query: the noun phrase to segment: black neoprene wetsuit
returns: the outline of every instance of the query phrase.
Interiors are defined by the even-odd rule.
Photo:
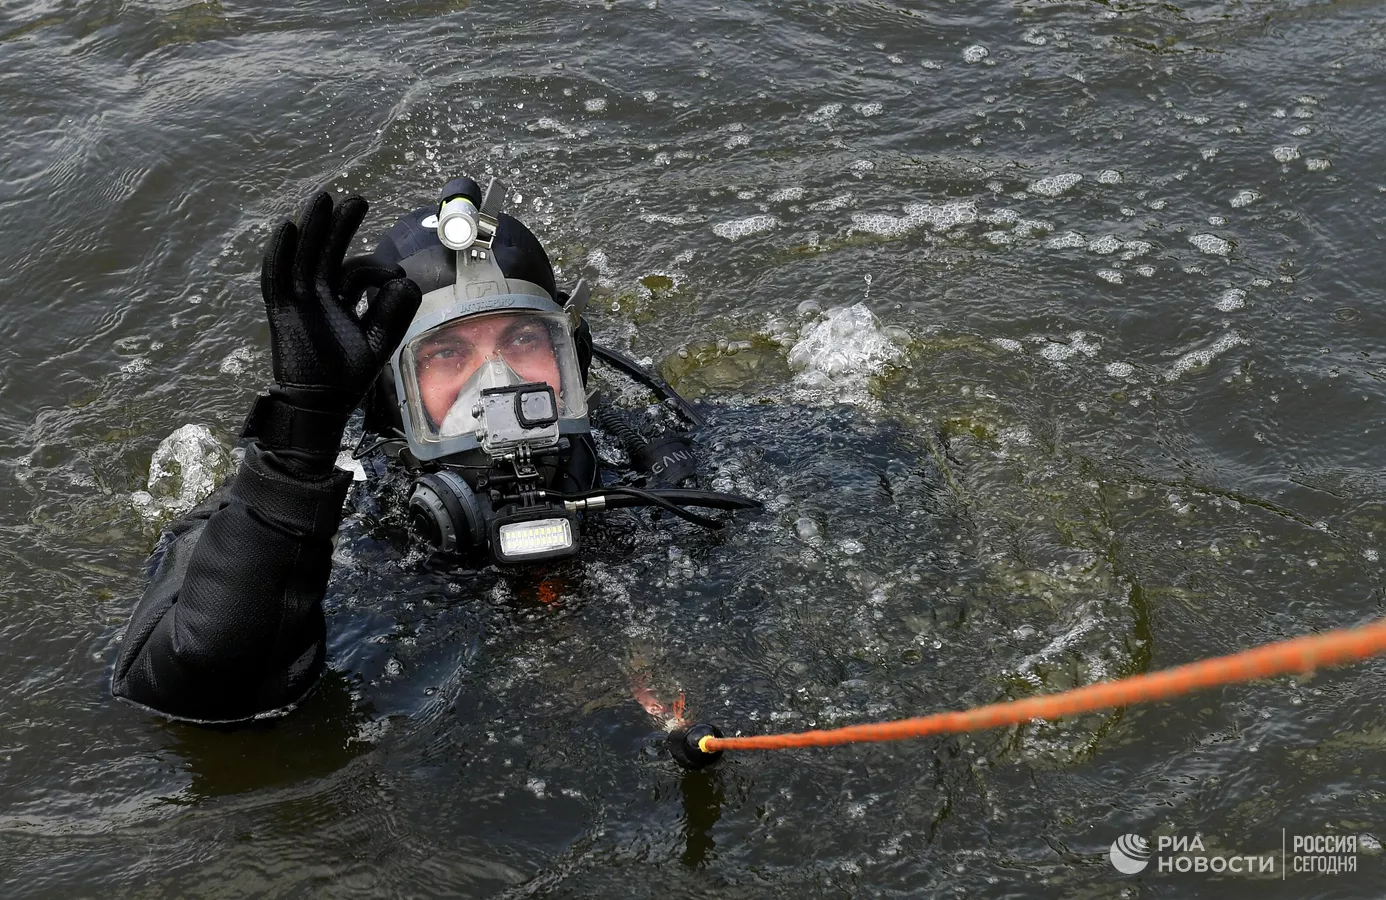
[[[202,722],[234,722],[289,710],[311,690],[323,669],[327,649],[323,599],[331,568],[333,537],[339,527],[352,474],[337,470],[317,481],[294,476],[277,457],[251,441],[237,474],[200,506],[164,532],[151,559],[151,579],[128,624],[112,678],[113,695],[171,717]]]

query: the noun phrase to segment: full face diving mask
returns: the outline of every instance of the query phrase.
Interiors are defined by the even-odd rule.
[[[444,188],[437,215],[424,218],[423,226],[437,229],[438,240],[455,254],[456,274],[453,283],[426,293],[400,347],[390,361],[403,432],[410,451],[426,472],[417,478],[410,500],[410,518],[421,535],[446,552],[489,547],[498,562],[515,562],[568,556],[578,551],[578,525],[575,512],[549,496],[544,471],[563,470],[576,446],[589,440],[588,408],[573,332],[580,323],[587,292],[581,283],[568,304],[562,307],[541,285],[504,275],[491,250],[505,187],[493,180],[479,206],[467,189],[475,184],[462,178]]]

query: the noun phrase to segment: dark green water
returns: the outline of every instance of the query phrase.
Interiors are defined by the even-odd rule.
[[[1383,208],[1386,204],[1386,6],[1369,2],[1116,3],[538,2],[221,3],[11,1],[0,8],[0,303],[0,691],[0,893],[7,897],[692,896],[1379,897],[1385,834],[1386,662],[1220,690],[1173,702],[962,738],[729,757],[712,772],[685,776],[659,750],[657,725],[630,696],[639,677],[667,699],[682,685],[695,717],[751,734],[906,717],[1147,671],[1380,616],[1383,596]],[[372,200],[371,234],[461,172],[506,177],[514,211],[548,243],[565,280],[601,278],[591,317],[600,340],[650,361],[706,407],[711,481],[768,501],[719,537],[629,514],[606,520],[603,548],[560,573],[557,604],[538,603],[534,583],[483,573],[433,573],[377,538],[365,511],[347,520],[328,601],[332,675],[304,709],[273,727],[225,734],[166,723],[110,701],[106,673],[157,529],[137,501],[158,444],[183,425],[200,424],[227,446],[270,367],[257,283],[260,250],[272,227],[321,184]],[[1274,874],[1117,873],[1107,851],[1122,834],[1198,837],[1211,854],[1275,856]],[[1357,835],[1356,871],[1324,876],[1282,871],[1281,834]]]

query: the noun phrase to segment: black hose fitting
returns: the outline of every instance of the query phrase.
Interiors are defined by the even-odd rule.
[[[685,770],[697,771],[715,764],[722,756],[724,751],[704,752],[699,747],[699,741],[703,738],[709,736],[720,738],[725,736],[716,726],[707,724],[695,724],[685,729],[671,732],[668,738],[668,744],[671,755],[676,763]]]
[[[644,438],[630,423],[626,416],[616,408],[598,400],[590,414],[593,422],[620,442],[632,464],[641,473],[652,478],[657,484],[676,486],[690,479],[696,474],[695,461],[691,439],[682,433],[668,432],[651,441]]]

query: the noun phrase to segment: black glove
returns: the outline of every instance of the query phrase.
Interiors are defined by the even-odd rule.
[[[334,211],[331,197],[324,191],[311,200],[298,226],[286,221],[276,230],[263,260],[261,286],[270,325],[274,381],[268,395],[259,397],[247,421],[244,437],[253,437],[301,475],[324,475],[331,471],[348,418],[401,340],[421,302],[420,290],[398,265],[384,264],[367,255],[342,260],[369,206],[361,197],[350,197]],[[380,289],[363,316],[356,315],[356,304],[366,288]]]

